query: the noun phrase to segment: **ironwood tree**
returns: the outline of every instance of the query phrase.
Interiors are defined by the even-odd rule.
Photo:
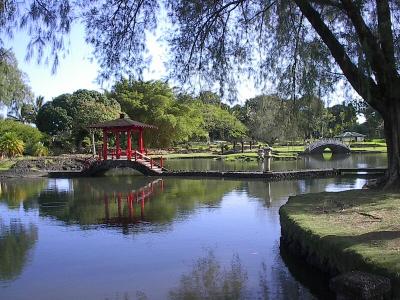
[[[173,77],[184,82],[194,78],[200,78],[207,82],[219,82],[221,90],[230,90],[245,72],[254,77],[257,83],[274,83],[280,92],[289,96],[294,100],[302,96],[321,96],[332,91],[336,83],[344,80],[373,108],[381,114],[385,123],[384,128],[388,151],[388,170],[385,183],[387,188],[400,186],[400,81],[398,60],[400,48],[400,0],[182,0],[112,0],[108,1],[32,0],[22,3],[15,0],[2,0],[0,4],[2,31],[13,32],[15,24],[28,28],[32,38],[27,56],[45,53],[46,46],[50,46],[49,54],[57,64],[59,51],[65,48],[63,40],[73,21],[80,20],[86,24],[87,41],[94,46],[94,54],[101,66],[103,79],[121,73],[140,73],[147,64],[146,33],[166,24],[171,24],[167,37],[171,51],[169,68]]]

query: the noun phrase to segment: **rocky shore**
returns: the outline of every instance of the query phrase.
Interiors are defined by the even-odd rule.
[[[26,177],[30,177],[47,176],[48,172],[55,171],[78,171],[83,169],[86,160],[89,156],[62,155],[63,156],[49,157],[40,157],[29,159],[18,160],[7,170],[0,172],[0,178]]]

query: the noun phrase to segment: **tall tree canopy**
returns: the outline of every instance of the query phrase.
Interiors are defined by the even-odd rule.
[[[400,51],[400,0],[222,0],[210,1],[188,0],[115,0],[109,1],[35,0],[25,1],[7,0],[0,3],[2,30],[13,32],[16,22],[30,30],[32,38],[31,49],[41,54],[48,44],[57,63],[59,50],[64,48],[63,35],[69,31],[72,20],[84,20],[87,31],[87,41],[93,45],[105,77],[122,72],[140,72],[146,64],[146,31],[155,29],[160,21],[157,17],[161,9],[167,9],[169,21],[172,25],[168,38],[173,52],[170,68],[174,77],[182,81],[196,76],[208,82],[218,81],[222,87],[231,86],[239,79],[237,73],[245,71],[255,76],[259,82],[274,82],[281,93],[290,95],[293,99],[306,95],[322,96],[333,88],[335,82],[345,79],[362,98],[383,116],[385,123],[384,127],[388,148],[388,160],[389,168],[386,187],[400,186],[400,81],[398,60]]]
[[[18,68],[17,60],[12,52],[4,49],[0,47],[0,105],[4,105],[10,107],[15,110],[18,110],[24,102],[30,102],[32,99],[32,93],[27,83],[26,75]]]
[[[159,81],[149,81],[147,82],[123,79],[115,84],[109,96],[114,99],[121,105],[121,109],[128,114],[131,119],[157,126],[157,130],[145,131],[145,139],[151,147],[166,147],[177,143],[186,142],[191,138],[198,136],[203,136],[206,134],[202,127],[203,119],[194,106],[176,100],[173,90],[169,87],[167,83]]]
[[[114,119],[118,117],[121,110],[120,106],[115,100],[111,99],[96,91],[83,90],[79,90],[71,94],[64,94],[57,97],[43,105],[38,111],[36,119],[37,128],[41,131],[53,135],[57,135],[67,141],[71,141],[73,146],[80,148],[85,137],[89,136],[88,126],[99,122]],[[60,145],[64,147],[67,145]]]

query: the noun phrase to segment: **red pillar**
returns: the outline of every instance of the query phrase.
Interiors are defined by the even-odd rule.
[[[138,140],[139,151],[140,153],[144,153],[144,149],[143,134],[143,130],[141,127],[139,130],[139,142]]]
[[[131,142],[131,132],[130,128],[127,132],[127,147],[126,151],[127,159],[130,160],[131,160],[132,155]]]
[[[118,131],[115,132],[116,138],[116,159],[119,159],[120,157],[120,132]]]
[[[103,159],[106,160],[107,160],[107,145],[108,141],[107,132],[104,128],[103,130]]]

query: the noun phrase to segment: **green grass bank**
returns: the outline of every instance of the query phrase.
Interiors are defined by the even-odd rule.
[[[353,270],[358,270],[382,275],[391,278],[394,299],[400,299],[400,194],[382,193],[377,191],[361,190],[353,190],[336,193],[327,193],[309,194],[290,197],[287,203],[280,210],[280,214],[282,233],[282,244],[293,254],[305,258],[307,262],[332,275]]]

